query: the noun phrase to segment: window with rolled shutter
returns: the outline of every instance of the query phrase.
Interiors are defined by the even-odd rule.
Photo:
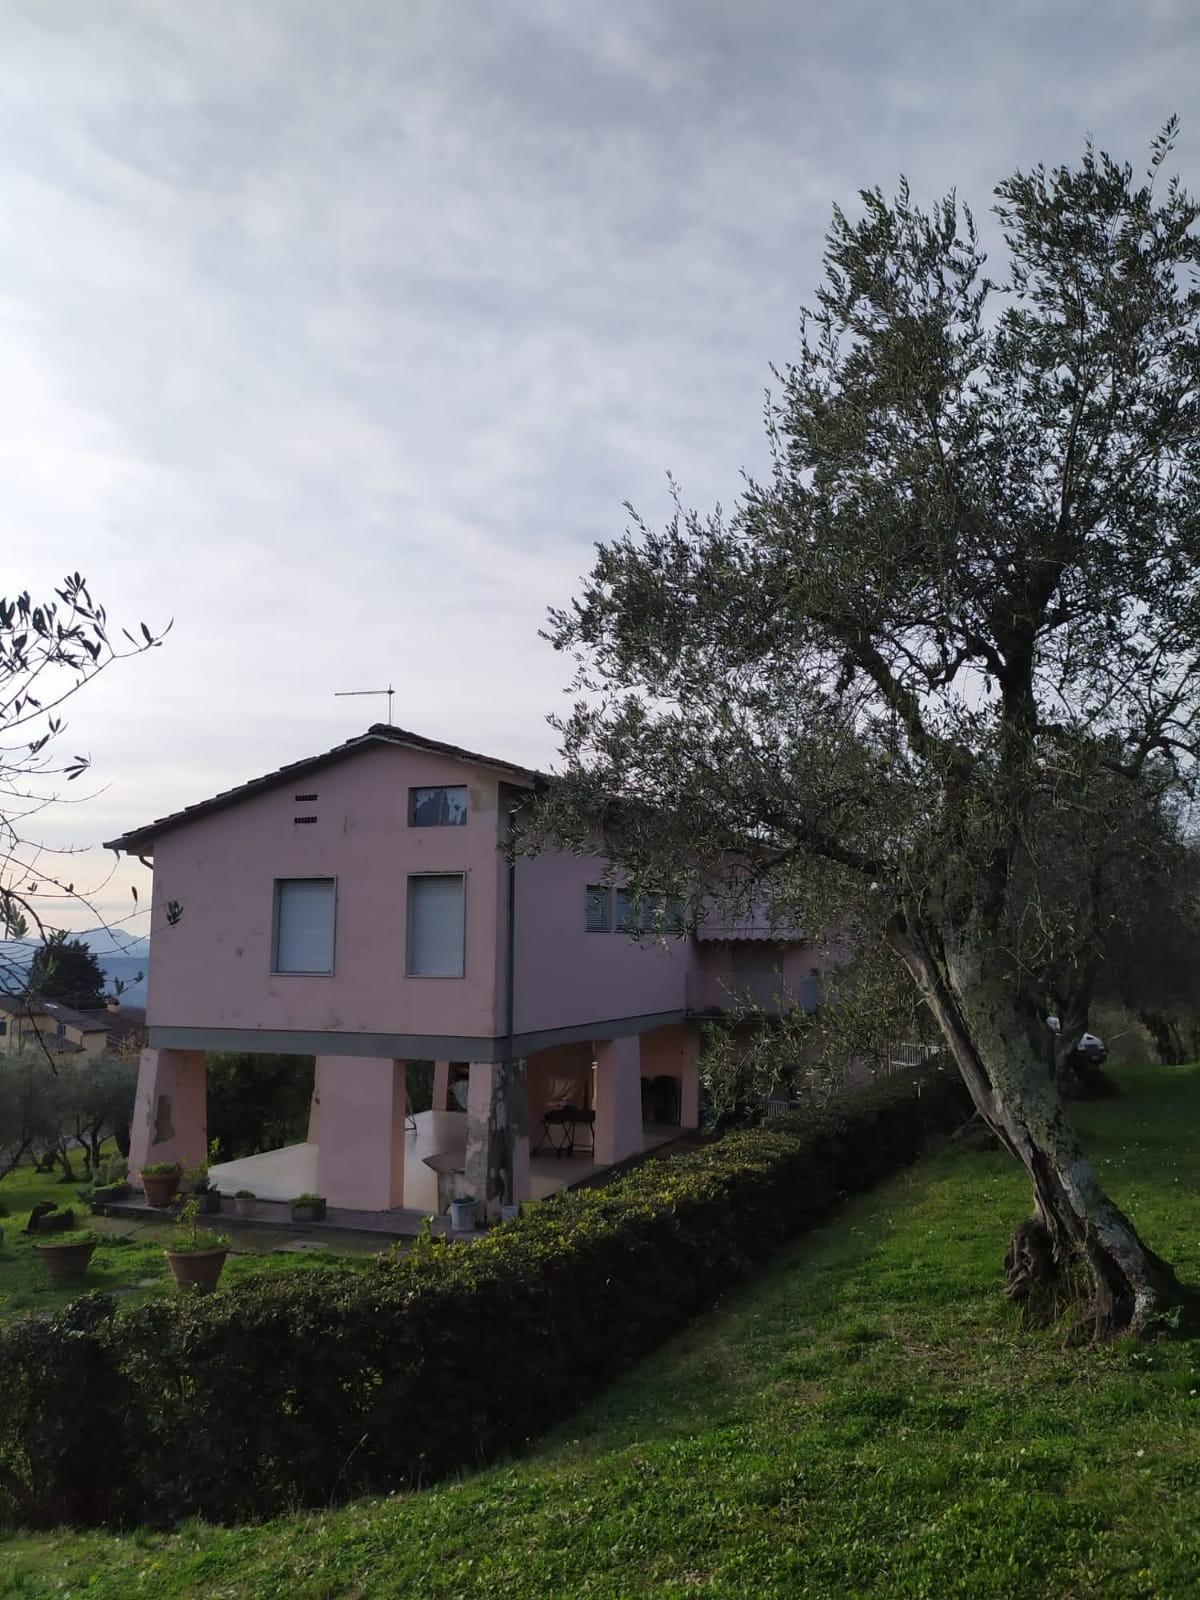
[[[278,973],[332,974],[334,961],[335,880],[331,878],[275,880],[275,896],[273,970]]]
[[[410,976],[443,977],[460,977],[464,976],[465,882],[463,874],[410,875],[408,882],[406,960],[406,974]]]
[[[585,926],[587,931],[611,931],[611,889],[603,885],[587,885],[586,889],[585,910]]]

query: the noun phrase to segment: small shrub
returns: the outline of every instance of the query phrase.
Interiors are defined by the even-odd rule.
[[[122,1180],[111,1183],[94,1187],[89,1193],[87,1197],[93,1204],[119,1200],[127,1196],[128,1192],[128,1184]]]
[[[199,1201],[192,1197],[182,1208],[176,1228],[166,1249],[170,1254],[189,1254],[206,1253],[227,1248],[230,1242],[228,1236],[201,1229],[198,1224]]]
[[[160,1176],[182,1175],[182,1165],[178,1162],[161,1162],[143,1165],[139,1170],[141,1174],[153,1177]]]
[[[363,1275],[322,1269],[241,1279],[221,1294],[117,1308],[111,1297],[88,1295],[53,1318],[25,1318],[0,1328],[0,1522],[91,1524],[204,1517],[241,1520],[441,1476],[521,1446],[684,1324],[779,1243],[829,1213],[839,1199],[916,1156],[932,1134],[948,1131],[968,1114],[967,1095],[956,1072],[927,1066],[761,1128],[739,1130],[691,1152],[643,1163],[602,1188],[564,1192],[466,1248],[430,1238]]]
[[[75,1228],[75,1213],[73,1208],[68,1206],[54,1206],[40,1211],[35,1220],[31,1215],[31,1230],[38,1235],[67,1232]]]
[[[252,1200],[257,1198],[255,1192],[245,1189],[239,1189],[235,1194],[235,1199]]]

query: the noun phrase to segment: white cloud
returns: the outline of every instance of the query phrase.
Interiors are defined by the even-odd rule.
[[[569,1],[283,0],[111,0],[105,7],[12,0],[0,16],[0,424],[6,587],[44,584],[68,567],[86,569],[115,617],[177,622],[168,644],[79,700],[71,737],[91,747],[109,791],[57,825],[61,836],[96,839],[347,736],[383,709],[332,698],[334,689],[396,683],[398,719],[435,735],[537,762],[553,755],[544,720],[564,667],[535,636],[547,604],[567,598],[595,540],[620,532],[624,497],[658,514],[669,467],[698,504],[735,497],[740,466],[761,463],[760,412],[768,361],[788,358],[800,303],[815,285],[830,202],[905,171],[925,193],[955,185],[982,213],[991,183],[1019,163],[1071,157],[1086,132],[1136,158],[1168,112],[1189,105],[1200,18],[1192,7],[1026,2],[996,11],[949,4],[798,6],[786,0],[614,0],[590,9]],[[1195,170],[1195,135],[1188,130],[1180,164]]]

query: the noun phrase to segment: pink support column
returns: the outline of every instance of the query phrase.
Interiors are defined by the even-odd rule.
[[[144,1049],[141,1053],[137,1088],[130,1135],[130,1169],[134,1174],[142,1166],[177,1160],[185,1167],[195,1167],[207,1161],[206,1063],[203,1051]]]
[[[494,1219],[511,1194],[517,1203],[530,1197],[529,1144],[526,1116],[525,1063],[521,1060],[512,1062],[471,1062],[469,1074],[465,1166],[465,1184],[476,1202],[480,1220]],[[510,1120],[513,1134],[513,1174],[507,1172],[507,1145]]]
[[[438,1112],[447,1110],[450,1065],[449,1061],[435,1061],[432,1096],[432,1109]]]
[[[321,1060],[317,1057],[314,1067],[314,1077],[313,1090],[311,1098],[306,1142],[311,1145],[318,1145],[320,1141],[319,1127],[320,1119]]]
[[[643,1152],[643,1138],[641,1090],[641,1057],[638,1037],[633,1035],[597,1044],[595,1150],[595,1160],[598,1165],[611,1165]]]
[[[697,1129],[700,1125],[700,1078],[699,1067],[701,1040],[699,1028],[692,1026],[685,1029],[681,1050],[680,1075],[680,1126],[684,1129]]]
[[[509,1091],[512,1098],[514,1134],[514,1168],[512,1176],[512,1203],[520,1203],[532,1197],[530,1166],[530,1143],[528,1124],[527,1064],[522,1058],[512,1063]]]
[[[318,1059],[320,1079],[320,1111],[317,1167],[319,1191],[331,1206],[372,1211],[389,1210],[403,1205],[405,1145],[406,1062],[391,1059],[355,1056],[325,1056]]]

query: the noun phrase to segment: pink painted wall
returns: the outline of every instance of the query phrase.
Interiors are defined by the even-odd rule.
[[[517,864],[515,1032],[529,1032],[685,1008],[691,942],[669,937],[665,947],[649,938],[641,945],[623,933],[586,931],[586,885],[602,880],[604,866],[599,859],[549,852]]]
[[[507,1032],[506,930],[508,866],[498,846],[508,826],[508,790],[496,774],[446,757],[393,747],[375,747],[167,832],[156,843],[148,1008],[150,1026],[494,1037]],[[637,942],[624,933],[587,931],[585,886],[603,879],[602,860],[550,852],[517,863],[515,1033],[537,1032],[729,1004],[731,946],[672,938]],[[404,975],[407,878],[411,872],[466,873],[466,958],[463,978],[415,978]],[[326,876],[336,878],[336,946],[332,975],[271,974],[274,880]],[[408,821],[410,787],[467,784],[470,814],[464,827],[412,828]],[[784,973],[806,977],[813,948],[804,945],[785,955]],[[169,900],[184,908],[175,926],[166,921]],[[296,826],[295,815],[317,815],[316,824]]]
[[[497,849],[497,776],[436,755],[383,747],[371,749],[166,833],[156,842],[148,1010],[149,1025],[382,1032],[496,1034],[504,1028],[496,981],[496,938],[502,877]],[[405,978],[406,875],[412,871],[466,872],[466,953],[464,978]],[[338,879],[334,975],[271,975],[274,879],[331,875]],[[412,828],[408,823],[409,787],[467,783],[470,816],[464,827]],[[168,900],[180,901],[184,913],[174,927],[165,918]],[[297,814],[319,816],[316,825],[294,825]],[[317,800],[296,802],[294,794],[316,792]]]
[[[770,1010],[770,1002],[776,995],[787,994],[800,1000],[809,988],[812,972],[824,970],[829,962],[815,946],[808,943],[788,946],[762,941],[698,942],[692,989],[692,1004],[696,1010],[727,1009],[749,989],[753,996]]]

